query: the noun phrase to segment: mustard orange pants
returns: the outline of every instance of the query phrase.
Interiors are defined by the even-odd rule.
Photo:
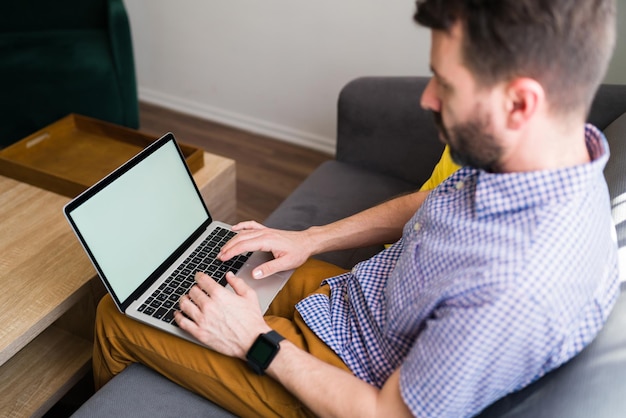
[[[239,416],[271,417],[312,416],[311,412],[271,377],[255,375],[242,360],[224,356],[208,349],[140,323],[121,314],[107,294],[100,303],[97,312],[93,364],[96,387],[99,388],[130,364],[136,362],[142,363],[180,385],[206,398]],[[330,293],[328,286],[320,286],[321,280],[346,272],[339,267],[316,260],[309,260],[302,267],[298,268],[270,306],[265,316],[266,323],[294,344],[318,358],[339,368],[349,370],[341,359],[312,332],[295,309],[295,304],[311,293]]]

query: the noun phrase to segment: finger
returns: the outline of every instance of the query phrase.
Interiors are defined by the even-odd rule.
[[[194,285],[186,296],[182,298],[179,304],[181,311],[193,322],[200,327],[203,327],[206,323],[207,317],[214,316],[215,312],[214,307],[213,309],[214,304],[211,299],[198,285]]]
[[[203,291],[207,295],[214,293],[218,289],[222,288],[214,279],[207,274],[201,271],[197,271],[194,276],[198,288]]]
[[[179,327],[184,330],[191,333],[192,331],[193,330],[198,328],[197,324],[186,316],[182,311],[175,311],[174,316],[174,318]]]
[[[263,225],[255,221],[245,221],[236,224],[232,226],[233,231],[250,230],[257,229],[261,229],[265,228]]]
[[[267,277],[278,272],[281,272],[289,269],[289,265],[285,257],[279,257],[274,259],[260,265],[253,270],[252,275],[255,279],[262,279]]]
[[[239,233],[225,244],[220,250],[218,254],[218,258],[223,261],[227,261],[234,256],[251,251],[259,251],[263,250],[262,246],[263,240],[256,240],[263,237],[263,231],[257,231],[259,232],[245,233]]]
[[[226,273],[226,279],[237,295],[242,297],[246,299],[252,303],[258,303],[258,298],[255,291],[242,279],[238,277],[231,272]]]
[[[234,274],[232,272],[228,272],[225,277],[227,281],[231,286],[237,295],[244,296],[248,291],[252,290],[245,282],[245,281],[238,277]]]
[[[187,295],[196,306],[201,309],[205,304],[209,298],[209,292],[204,290],[197,284],[194,284],[190,289]]]
[[[196,322],[194,318],[196,318],[199,311],[199,309],[189,295],[184,295],[180,297],[179,303],[180,311],[191,321],[195,323]]]

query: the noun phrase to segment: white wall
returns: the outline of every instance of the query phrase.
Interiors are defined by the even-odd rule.
[[[429,33],[412,23],[414,0],[177,0],[125,0],[132,28],[139,93],[142,100],[332,153],[334,149],[337,97],[341,87],[354,78],[365,75],[399,75],[428,74]]]
[[[337,96],[342,86],[352,79],[364,75],[428,75],[429,32],[413,23],[414,0],[124,0],[131,21],[140,99],[166,107],[331,153],[334,152]],[[620,28],[617,53],[607,77],[607,82],[626,83],[626,28]],[[626,21],[626,7],[620,7],[620,22]]]
[[[618,10],[617,21],[618,19],[617,30],[617,38],[618,36],[615,52],[605,80],[607,83],[626,84],[626,27],[624,24],[626,21],[626,0],[617,0]]]

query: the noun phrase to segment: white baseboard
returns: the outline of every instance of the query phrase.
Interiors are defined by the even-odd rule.
[[[173,110],[247,131],[326,153],[331,155],[335,154],[335,140],[250,117],[188,100],[149,89],[139,87],[138,91],[140,100]]]

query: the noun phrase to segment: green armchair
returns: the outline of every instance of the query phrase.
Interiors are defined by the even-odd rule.
[[[1,7],[0,18],[0,149],[71,113],[77,113],[133,128],[139,127],[138,99],[130,27],[127,14],[122,0],[9,0]]]

